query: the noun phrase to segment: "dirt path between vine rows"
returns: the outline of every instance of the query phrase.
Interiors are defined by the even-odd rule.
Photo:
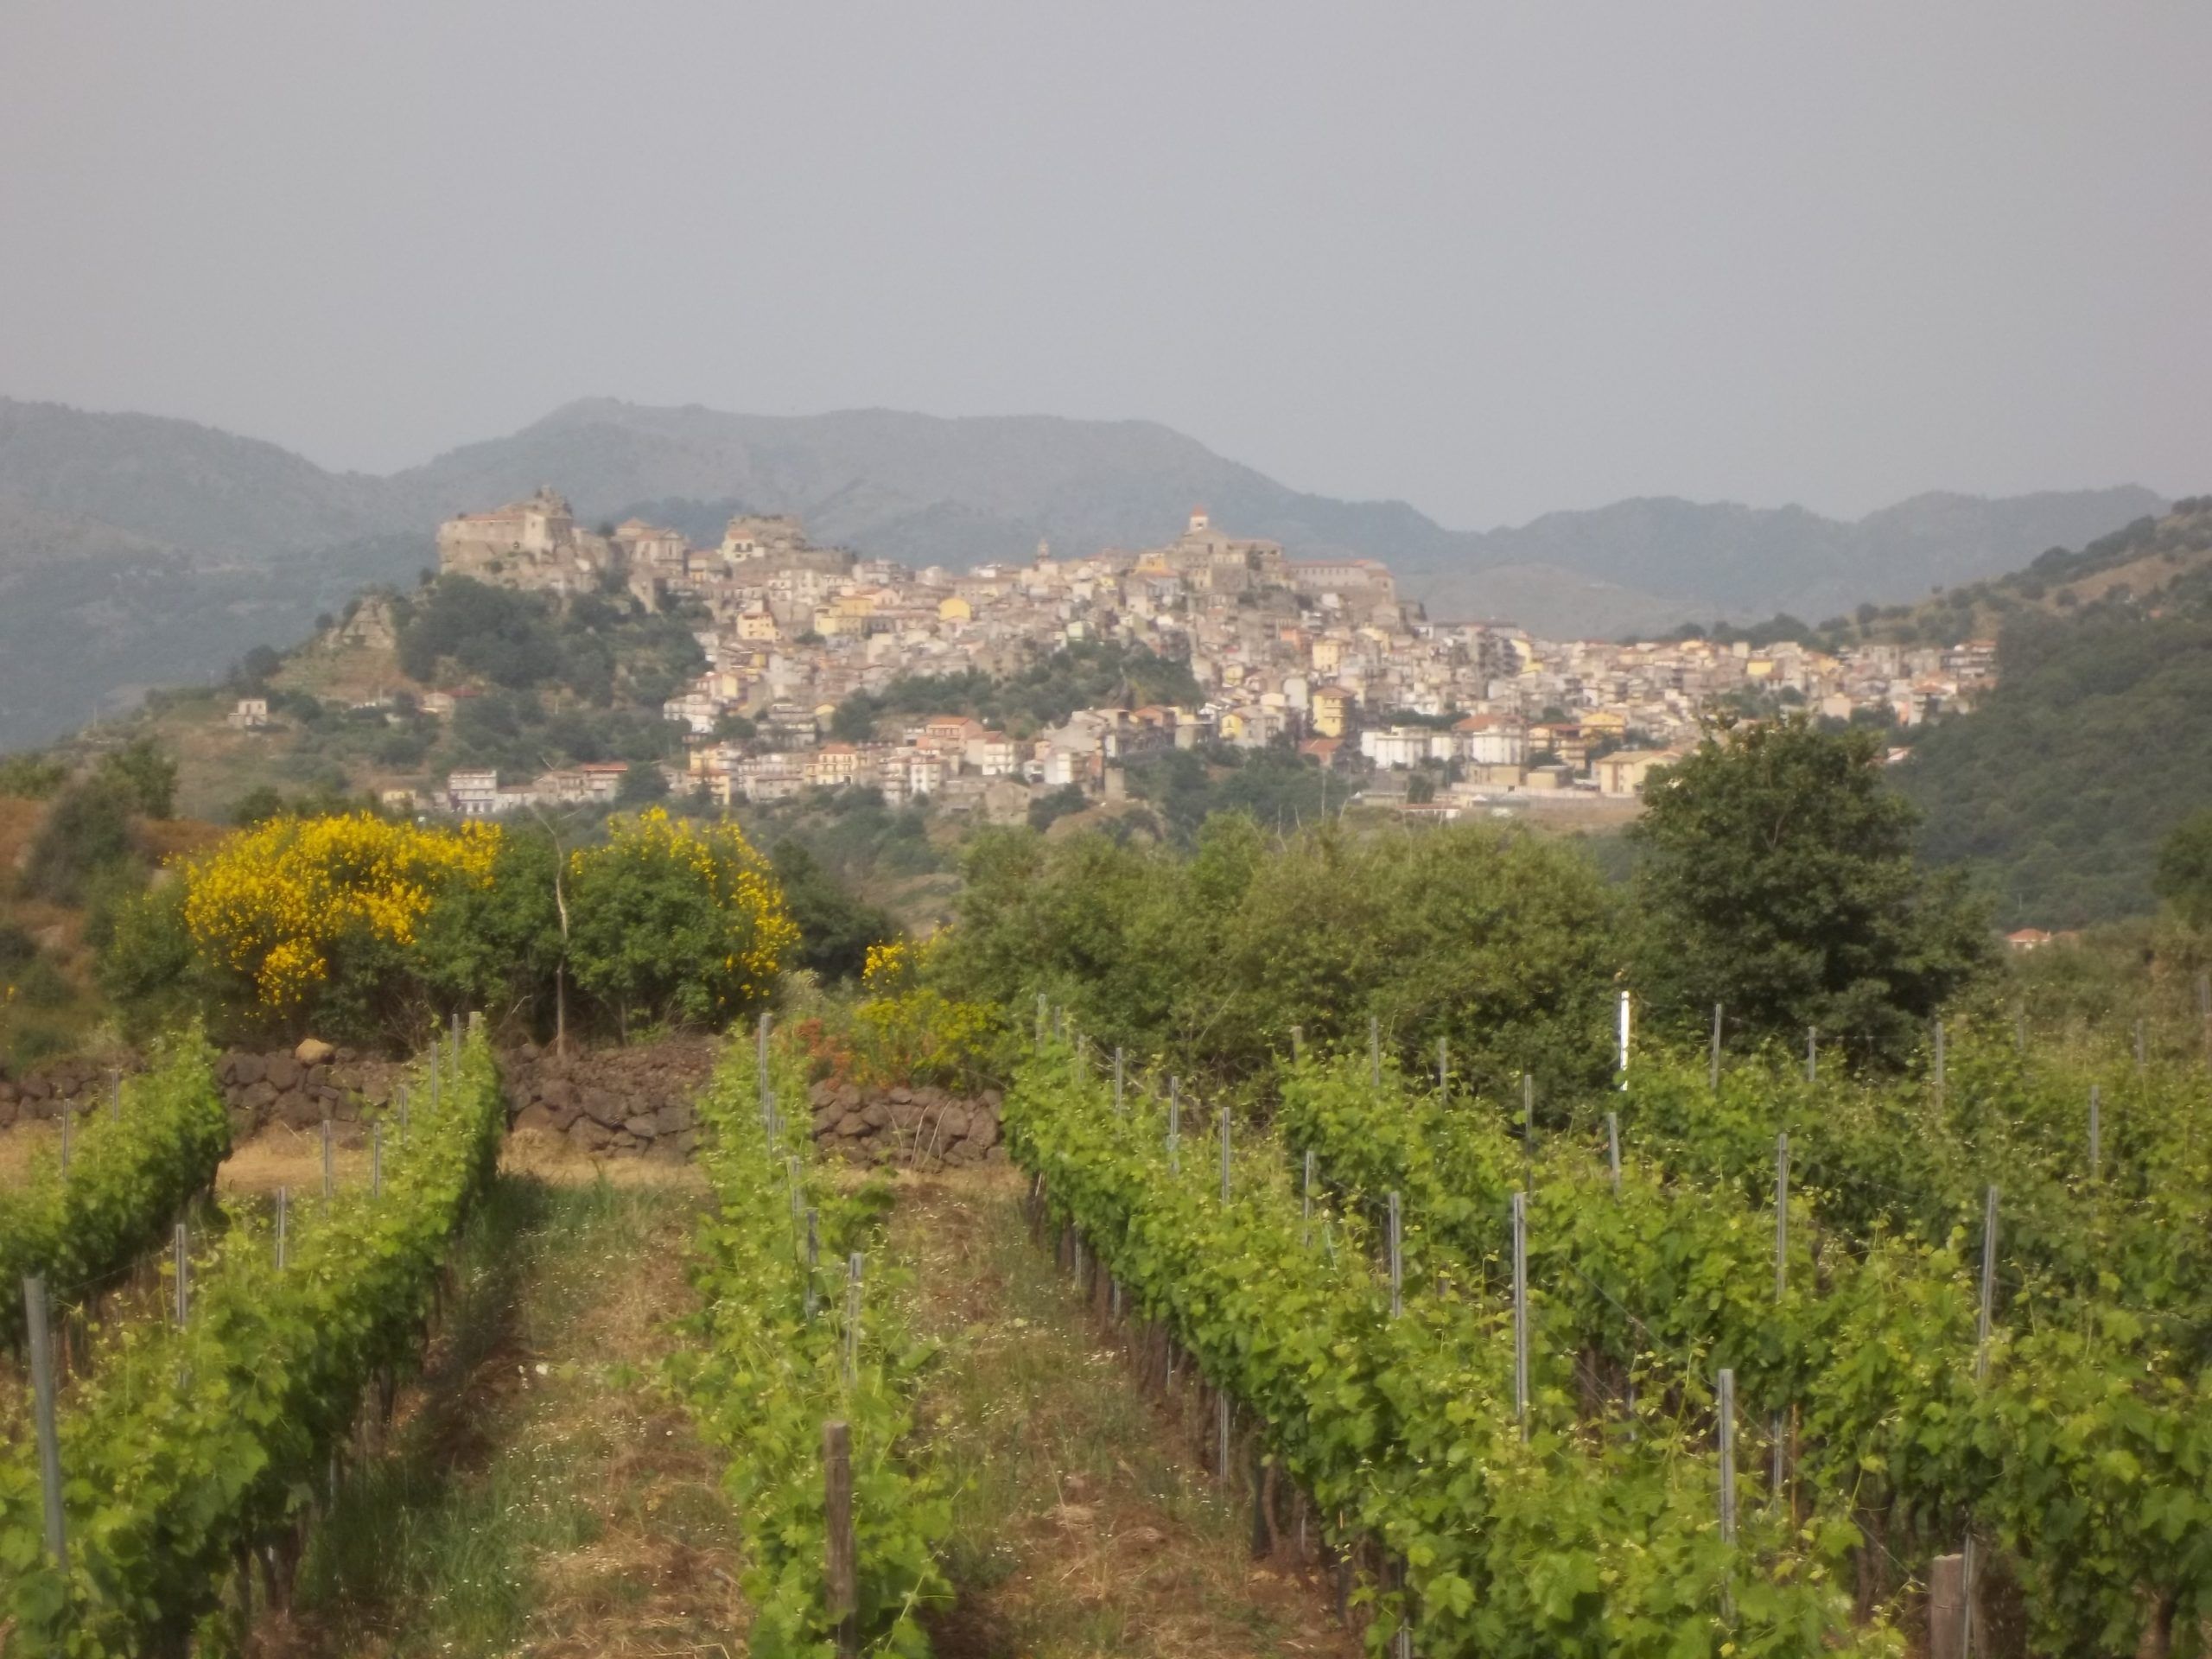
[[[738,1590],[742,1529],[719,1489],[720,1463],[654,1381],[673,1319],[691,1303],[681,1269],[686,1238],[706,1194],[692,1171],[632,1162],[599,1166],[522,1136],[510,1141],[497,1185],[459,1249],[456,1296],[420,1382],[405,1391],[385,1453],[341,1478],[336,1507],[314,1530],[291,1610],[261,1619],[251,1650],[262,1659],[744,1655],[747,1612]],[[1017,1173],[995,1169],[899,1178],[890,1241],[914,1328],[942,1344],[918,1414],[955,1495],[947,1566],[959,1599],[933,1629],[938,1659],[1076,1659],[1136,1653],[1207,1659],[1357,1655],[1315,1581],[1251,1558],[1244,1502],[1218,1493],[1170,1415],[1140,1395],[1121,1353],[1027,1233]],[[288,1147],[270,1147],[238,1188],[302,1175]]]
[[[1167,1416],[1141,1396],[1122,1353],[1030,1237],[1020,1211],[1021,1176],[1004,1168],[901,1178],[891,1246],[912,1274],[911,1315],[918,1330],[944,1344],[921,1402],[921,1417],[957,1489],[949,1569],[959,1601],[934,1630],[939,1659],[1071,1659],[1080,1656],[1142,1654],[1227,1659],[1289,1655],[1356,1656],[1360,1647],[1330,1616],[1323,1590],[1295,1573],[1253,1560],[1244,1501],[1219,1495]]]
[[[671,1319],[690,1305],[682,1253],[704,1191],[690,1170],[631,1163],[610,1175],[520,1137],[510,1141],[498,1183],[461,1248],[457,1295],[419,1384],[405,1392],[386,1453],[344,1478],[333,1514],[315,1529],[291,1612],[263,1619],[255,1649],[266,1659],[413,1659],[418,1656],[741,1656],[747,1614],[738,1590],[739,1527],[719,1489],[720,1463],[655,1381]]]

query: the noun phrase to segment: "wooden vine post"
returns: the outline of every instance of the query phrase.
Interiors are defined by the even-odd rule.
[[[1964,1659],[1964,1597],[1962,1555],[1955,1553],[1932,1558],[1928,1580],[1929,1633],[1927,1649],[1928,1659]]]
[[[55,1377],[47,1292],[43,1276],[26,1275],[22,1284],[34,1395],[35,1430],[41,1468],[45,1546],[57,1569],[66,1573],[68,1567],[55,1401]]]
[[[823,1428],[825,1505],[825,1613],[831,1626],[839,1659],[856,1659],[858,1652],[856,1541],[849,1428],[842,1421],[826,1421]]]

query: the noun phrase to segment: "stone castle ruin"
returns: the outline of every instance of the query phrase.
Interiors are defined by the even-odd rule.
[[[855,562],[849,550],[814,545],[795,517],[741,514],[730,519],[719,546],[693,549],[683,532],[632,518],[604,536],[579,528],[566,498],[546,486],[527,499],[489,512],[463,514],[443,522],[437,533],[440,572],[499,586],[567,595],[590,591],[614,576],[651,609],[668,593],[687,594],[716,606],[723,599],[758,599],[773,578],[795,579],[808,590],[849,577]]]
[[[489,583],[564,594],[590,591],[608,571],[618,569],[616,544],[610,539],[578,528],[567,499],[550,488],[543,488],[524,500],[485,512],[460,515],[442,524],[436,535],[441,574],[462,575]]]

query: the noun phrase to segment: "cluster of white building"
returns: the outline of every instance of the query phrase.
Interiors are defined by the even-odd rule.
[[[602,537],[578,532],[561,498],[545,491],[525,504],[449,522],[439,537],[442,566],[484,580],[563,591],[620,585],[654,607],[679,595],[700,609],[706,669],[662,710],[688,734],[685,762],[670,769],[671,785],[726,802],[785,799],[806,790],[866,785],[899,804],[917,799],[1011,812],[1021,791],[1076,785],[1111,795],[1122,763],[1162,746],[1294,744],[1323,765],[1359,755],[1384,772],[1441,766],[1454,798],[1634,796],[1649,770],[1695,741],[1700,715],[1724,702],[1847,718],[1869,709],[1901,725],[1967,706],[1993,677],[1993,647],[1979,640],[1942,650],[1869,645],[1838,657],[1791,643],[1762,648],[1696,639],[1627,643],[1541,640],[1508,624],[1437,621],[1399,596],[1389,570],[1370,559],[1289,561],[1277,543],[1224,535],[1201,510],[1163,547],[1060,558],[1042,543],[1030,563],[917,570],[812,544],[794,518],[733,518],[716,547],[692,549],[681,534],[632,520]],[[840,702],[904,677],[1016,671],[1057,646],[1084,640],[1116,641],[1186,661],[1201,693],[1193,707],[1082,710],[1057,729],[1011,734],[949,712],[864,743],[837,740],[830,720]],[[457,772],[448,788],[455,811],[502,811],[544,794],[546,779],[517,790]]]
[[[545,772],[528,784],[501,785],[496,769],[455,770],[448,776],[442,805],[454,815],[466,817],[491,817],[543,806],[611,805],[617,800],[631,767],[626,761],[587,763]]]

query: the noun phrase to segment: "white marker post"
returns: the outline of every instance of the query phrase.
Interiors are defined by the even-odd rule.
[[[1630,993],[1624,989],[1618,995],[1618,1020],[1617,1069],[1621,1090],[1626,1090],[1632,1033],[1632,1004]]]

